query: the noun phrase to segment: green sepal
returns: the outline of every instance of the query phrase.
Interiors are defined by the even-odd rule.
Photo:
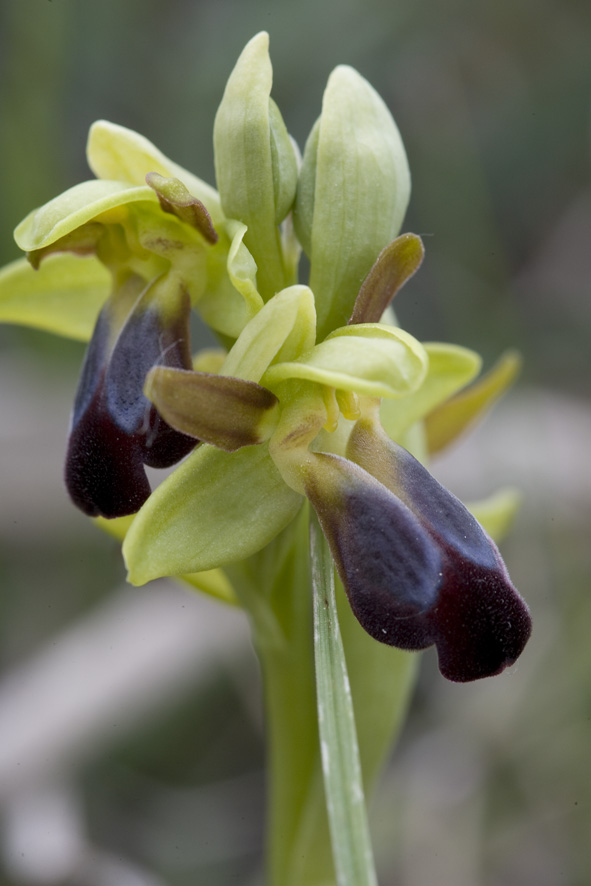
[[[266,387],[273,387],[283,381],[293,378],[303,379],[339,389],[358,393],[372,397],[402,397],[411,393],[421,385],[427,370],[427,356],[421,344],[410,335],[402,330],[376,324],[369,324],[344,327],[335,331],[325,340],[297,359],[290,362],[278,363],[270,368],[263,377],[262,382]]]
[[[203,443],[156,489],[136,516],[122,547],[132,585],[140,585],[159,577],[208,570],[243,559],[264,547],[294,518],[304,498],[285,485],[265,445],[245,448],[230,454]]]
[[[258,289],[265,301],[288,284],[277,223],[280,216],[287,212],[294,200],[297,175],[297,160],[278,109],[270,104],[272,69],[268,52],[269,36],[263,31],[251,39],[242,52],[229,78],[214,124],[214,146],[216,177],[224,211],[227,217],[237,219],[247,226],[245,241],[258,267]]]
[[[67,253],[47,257],[38,270],[34,270],[25,258],[17,260],[0,269],[0,322],[12,323],[33,327],[70,338],[85,341],[90,339],[96,319],[109,294],[111,283],[110,273],[93,257],[82,258]]]
[[[420,237],[410,232],[398,237],[382,250],[360,288],[349,323],[353,324],[374,322],[378,323],[400,288],[414,275],[422,263],[424,256],[424,248]]]
[[[126,204],[139,202],[158,203],[158,196],[148,185],[136,186],[117,181],[89,180],[72,187],[25,217],[15,230],[14,237],[17,244],[24,252],[31,252],[46,247],[88,222],[109,211],[108,223],[114,223],[127,217]]]
[[[499,490],[486,498],[477,502],[466,503],[466,507],[476,518],[493,540],[498,543],[503,540],[510,530],[522,502],[522,495],[520,491],[510,487]]]
[[[385,104],[368,82],[352,68],[340,65],[331,73],[324,95],[320,122],[313,129],[305,148],[294,212],[296,230],[311,262],[310,285],[316,296],[318,315],[318,336],[321,340],[331,330],[349,321],[359,288],[382,249],[395,238],[400,228],[410,194],[410,174],[400,134]]]
[[[432,454],[440,451],[452,442],[462,433],[485,414],[514,381],[520,370],[521,358],[517,351],[506,351],[490,371],[468,388],[442,404],[427,415],[425,419],[425,426],[428,450]]]
[[[384,400],[381,406],[380,416],[382,425],[391,438],[397,440],[416,422],[420,420],[476,377],[481,367],[481,357],[475,352],[459,346],[442,343],[423,343],[429,360],[427,374],[421,386],[408,397],[399,402]]]
[[[220,568],[201,572],[189,573],[178,578],[196,589],[230,605],[238,605],[238,601],[231,583],[224,571]],[[128,516],[111,519],[100,517],[94,518],[94,522],[100,529],[122,543],[136,515],[128,515]]]
[[[266,304],[245,328],[229,353],[221,371],[222,375],[228,375],[259,382],[264,373],[272,362],[294,359],[298,354],[312,346],[315,335],[315,318],[314,298],[310,289],[303,285],[295,285],[280,292]]]
[[[146,377],[144,392],[167,423],[177,430],[229,452],[263,442],[270,437],[277,422],[277,409],[278,401],[274,394],[254,382],[237,378],[165,367],[154,367]]]
[[[190,193],[205,205],[215,226],[224,220],[218,193],[215,189],[194,175],[170,160],[145,137],[125,127],[103,120],[98,120],[90,127],[87,145],[87,161],[94,174],[100,179],[115,180],[136,185],[144,185],[146,173],[156,172],[165,177],[177,178],[185,185]]]

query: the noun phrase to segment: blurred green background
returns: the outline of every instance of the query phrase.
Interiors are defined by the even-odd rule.
[[[437,475],[468,500],[510,483],[524,490],[524,506],[503,552],[518,587],[531,605],[536,629],[525,654],[511,673],[479,685],[444,685],[428,652],[407,726],[371,809],[382,886],[586,886],[591,880],[591,600],[590,339],[591,315],[590,58],[591,6],[583,0],[398,0],[275,0],[3,0],[0,4],[0,255],[4,263],[18,256],[11,229],[30,210],[88,175],[83,151],[89,123],[103,117],[139,130],[175,160],[213,183],[212,124],[227,77],[243,45],[259,29],[270,31],[275,98],[300,147],[319,112],[324,83],[335,64],[350,63],[371,81],[391,108],[404,138],[413,176],[413,196],[404,229],[424,235],[427,261],[395,305],[401,324],[420,338],[453,341],[481,350],[488,366],[505,347],[519,347],[526,361],[516,389],[477,432],[432,467]],[[257,670],[239,615],[166,585],[126,591],[118,549],[71,508],[61,487],[61,458],[82,346],[16,327],[0,328],[0,478],[2,499],[0,573],[0,883],[96,886],[180,886],[260,883],[264,793],[264,746]]]

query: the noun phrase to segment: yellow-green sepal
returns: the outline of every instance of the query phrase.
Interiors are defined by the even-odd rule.
[[[0,270],[0,322],[29,326],[70,338],[85,341],[90,339],[97,316],[109,293],[111,282],[110,274],[95,257],[83,258],[68,254],[60,254],[47,257],[38,270],[34,270],[25,258],[16,260]]]
[[[316,296],[318,315],[318,335],[320,339],[349,320],[360,287],[381,250],[394,239],[400,228],[410,194],[410,176],[405,152],[399,132],[386,105],[366,80],[349,66],[339,66],[331,74],[324,94],[321,117],[313,129],[305,147],[294,212],[294,220],[299,238],[311,261],[310,285]]]
[[[163,176],[177,178],[185,185],[193,197],[198,198],[206,206],[215,227],[224,220],[218,193],[214,188],[169,159],[145,137],[125,127],[100,119],[91,125],[89,132],[87,146],[87,158],[89,166],[96,176],[101,179],[116,180],[134,185],[144,185],[146,173],[156,172]]]
[[[154,203],[158,206],[158,198],[155,192],[145,184],[138,186],[118,181],[88,180],[72,187],[42,206],[28,214],[15,229],[14,237],[17,244],[24,252],[32,252],[50,245],[90,221],[105,213],[109,213],[108,222],[115,222],[126,218],[126,204],[141,202]]]
[[[284,381],[294,378],[310,381],[341,390],[354,392],[371,397],[403,397],[411,393],[421,385],[427,371],[428,359],[423,346],[412,336],[402,330],[377,324],[363,324],[344,327],[333,332],[327,339],[296,359],[271,366],[260,381],[263,385],[271,388]]]
[[[270,100],[272,69],[268,50],[269,36],[263,31],[251,39],[242,52],[229,78],[214,124],[214,146],[216,177],[224,211],[227,217],[236,219],[248,226],[245,241],[258,267],[258,289],[265,302],[288,283],[278,226],[294,202],[297,179],[297,159],[278,109]]]
[[[384,400],[381,405],[380,416],[383,427],[391,438],[397,440],[416,422],[423,418],[440,404],[446,401],[476,377],[481,367],[481,358],[475,351],[455,345],[442,343],[423,343],[428,359],[428,371],[420,387],[402,401]]]
[[[205,444],[196,450],[156,489],[136,516],[124,542],[123,551],[132,584],[140,585],[158,577],[204,571],[240,560],[255,553],[271,541],[295,516],[304,499],[285,484],[269,454],[267,445],[247,447],[231,454]]]
[[[221,601],[231,605],[238,605],[238,601],[231,583],[227,576],[222,569],[216,569],[182,575],[178,578],[195,589],[203,592]],[[100,517],[94,519],[95,524],[102,530],[119,541],[123,541],[136,515],[128,515],[128,516],[112,519]]]
[[[431,454],[440,451],[452,442],[488,411],[496,401],[510,386],[518,375],[521,365],[521,357],[516,351],[506,351],[492,369],[464,391],[462,391],[433,410],[425,417],[425,426],[428,449]]]
[[[508,534],[515,519],[522,502],[522,495],[519,490],[508,487],[499,490],[485,499],[476,502],[466,503],[466,507],[476,518],[493,540],[498,543]]]
[[[315,336],[315,311],[313,294],[307,286],[295,285],[285,289],[272,298],[249,323],[245,328],[229,353],[221,370],[221,374],[259,382],[271,363],[283,360],[290,360],[312,347]]]

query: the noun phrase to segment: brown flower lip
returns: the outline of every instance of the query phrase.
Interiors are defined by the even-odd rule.
[[[172,322],[164,323],[157,304],[151,303],[147,292],[138,298],[117,334],[114,346],[109,347],[116,313],[113,296],[99,316],[85,359],[75,400],[65,465],[65,482],[72,501],[87,515],[112,518],[135,513],[147,499],[151,492],[144,466],[163,468],[173,465],[193,448],[197,441],[173,429],[162,419],[143,393],[144,378],[151,367],[157,364],[185,368],[191,365],[188,335],[189,300],[183,295]]]
[[[413,482],[417,482],[415,463],[424,473],[418,511],[358,465],[340,456],[319,453],[312,466],[306,492],[317,512],[355,616],[366,631],[378,641],[407,650],[418,650],[436,645],[442,675],[455,682],[465,682],[497,674],[516,661],[531,634],[531,622],[528,607],[513,586],[496,546],[468,511],[417,462],[407,462],[415,473]]]

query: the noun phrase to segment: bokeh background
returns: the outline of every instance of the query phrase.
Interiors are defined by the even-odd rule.
[[[578,0],[275,0],[0,0],[0,252],[3,262],[18,257],[11,229],[30,209],[88,176],[83,151],[89,123],[100,116],[139,130],[175,160],[213,182],[212,123],[227,77],[243,44],[259,29],[270,31],[275,98],[301,147],[317,115],[327,75],[337,63],[351,63],[372,82],[392,109],[404,138],[413,174],[413,194],[405,228],[424,235],[428,255],[423,268],[398,298],[400,323],[420,338],[453,341],[481,350],[488,367],[507,346],[521,349],[525,366],[518,385],[479,429],[433,466],[436,475],[468,500],[510,484],[524,491],[523,507],[503,551],[516,583],[531,605],[536,630],[520,662],[507,675],[472,686],[452,686],[439,679],[432,653],[426,654],[410,718],[371,807],[381,886],[587,886],[591,880],[591,479],[590,353],[591,311],[590,62],[591,6]],[[0,328],[0,883],[7,886],[181,886],[261,883],[264,788],[264,742],[257,667],[240,614],[166,583],[127,589],[118,548],[71,508],[61,485],[62,452],[83,346],[17,327]]]

